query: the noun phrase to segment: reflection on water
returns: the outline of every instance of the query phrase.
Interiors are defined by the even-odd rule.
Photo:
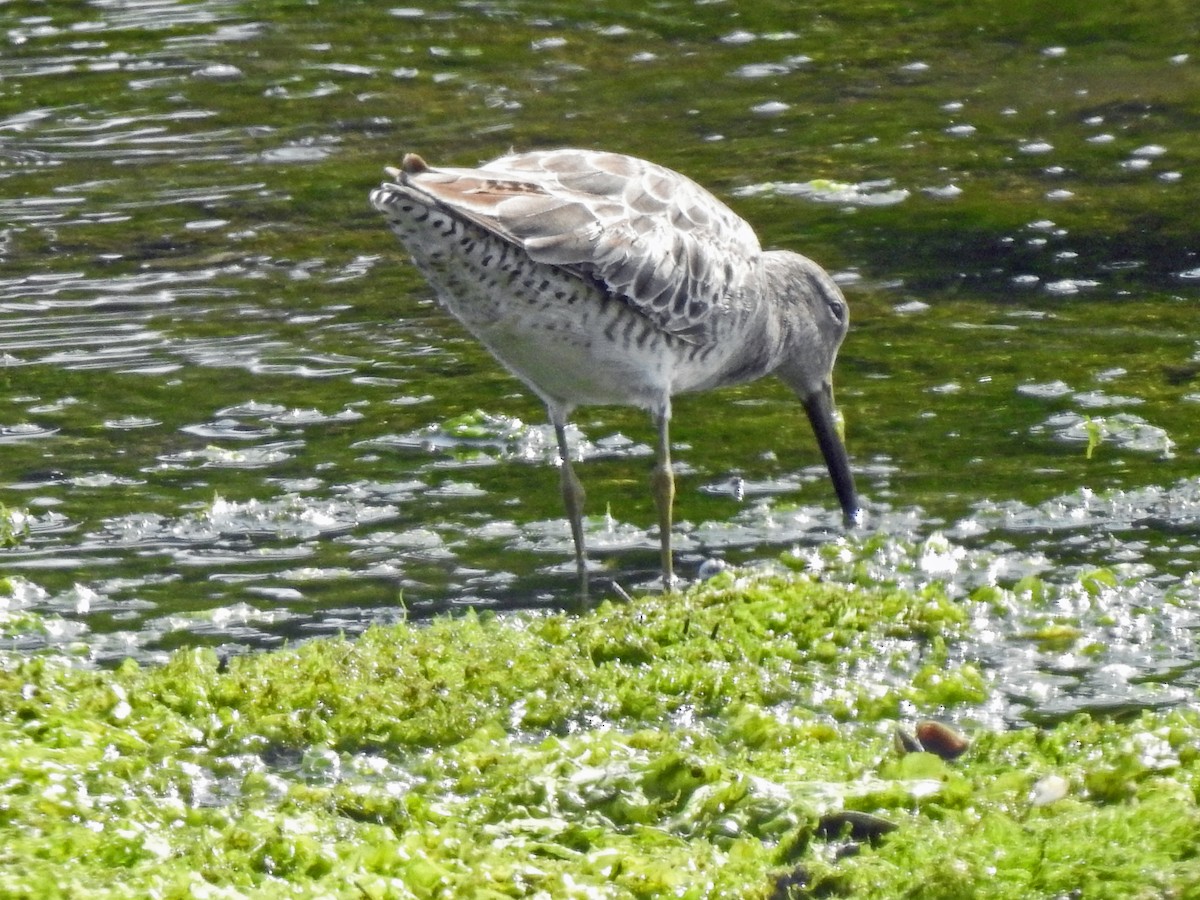
[[[822,553],[866,554],[874,580],[945,581],[964,598],[992,585],[1015,593],[980,619],[976,654],[1012,689],[1003,702],[1051,715],[1091,705],[1169,703],[1188,685],[1197,566],[1197,261],[1189,185],[1200,171],[1184,113],[1200,78],[1172,28],[1114,59],[1101,43],[1022,33],[1020,22],[954,27],[928,12],[923,48],[909,34],[814,8],[778,23],[767,8],[669,2],[648,13],[439,2],[419,8],[265,7],[228,2],[94,2],[9,11],[0,56],[0,448],[0,502],[15,512],[16,545],[0,553],[11,586],[6,611],[47,614],[38,629],[3,631],[11,648],[86,646],[88,658],[106,662],[192,643],[255,647],[458,607],[557,607],[572,600],[571,546],[559,503],[554,443],[539,407],[437,308],[365,201],[382,168],[410,148],[438,161],[473,163],[513,147],[598,144],[662,161],[710,185],[756,225],[767,245],[794,247],[829,265],[850,296],[854,323],[838,368],[839,396],[870,525],[846,546],[822,468],[794,400],[770,383],[677,403],[679,567],[695,574],[716,558],[759,563],[790,549],[841,578]],[[645,417],[633,410],[583,410],[569,439],[590,497],[587,524],[596,578],[653,587],[657,568]],[[1050,622],[1079,630],[1069,651],[1028,638]],[[1015,586],[1030,575],[1063,588],[1051,598],[1021,597]],[[1119,573],[1119,584],[1076,587],[1097,566]],[[968,33],[971,53],[950,53]]]

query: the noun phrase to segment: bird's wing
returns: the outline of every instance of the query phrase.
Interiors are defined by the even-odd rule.
[[[686,339],[703,340],[717,311],[736,300],[760,253],[759,241],[747,223],[705,189],[676,172],[642,160],[618,154],[580,150],[557,150],[507,155],[476,169],[430,168],[420,160],[403,168],[402,182],[436,199],[441,205],[523,248],[534,260],[566,269],[595,281],[630,304],[664,330]]]

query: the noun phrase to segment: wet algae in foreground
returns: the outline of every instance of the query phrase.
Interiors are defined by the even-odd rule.
[[[1183,710],[1145,712],[1125,721],[1075,718],[1050,728],[1007,731],[968,723],[990,695],[987,675],[958,657],[976,602],[951,602],[937,586],[918,592],[830,585],[802,575],[725,575],[698,590],[603,607],[585,616],[474,616],[374,629],[354,641],[328,640],[220,661],[210,650],[181,650],[163,666],[84,671],[57,657],[8,656],[0,672],[0,896],[27,897],[649,898],[654,897],[1184,897],[1200,880],[1200,714]],[[972,745],[955,761],[897,749],[896,727],[929,716],[958,718]]]

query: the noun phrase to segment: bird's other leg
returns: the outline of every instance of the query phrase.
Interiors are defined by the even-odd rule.
[[[575,550],[576,564],[580,587],[580,605],[586,607],[588,595],[588,582],[582,517],[585,498],[585,492],[571,465],[565,430],[565,422],[559,421],[558,417],[552,415],[552,422],[555,432],[560,460],[560,474],[562,495],[569,522]]]
[[[671,591],[675,586],[671,546],[672,510],[675,490],[673,472],[670,454],[669,429],[670,411],[668,407],[654,415],[657,431],[657,461],[652,473],[651,485],[657,509],[660,533],[661,563],[665,590]]]

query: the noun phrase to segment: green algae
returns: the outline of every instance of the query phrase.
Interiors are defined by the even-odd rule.
[[[0,548],[9,548],[18,546],[28,533],[28,516],[23,510],[19,511],[11,509],[0,503]]]
[[[1183,896],[1199,882],[1200,715],[1186,709],[1143,713],[1125,721],[1080,716],[1047,728],[1003,729],[975,718],[993,690],[986,671],[959,656],[978,608],[996,606],[996,596],[954,601],[937,585],[921,591],[837,584],[800,574],[728,573],[686,593],[605,605],[587,615],[474,615],[372,629],[356,641],[321,639],[293,648],[223,659],[209,649],[178,650],[166,664],[90,671],[57,656],[6,655],[0,674],[0,897],[193,897],[894,897]],[[955,762],[896,749],[896,725],[927,716],[955,718],[973,742]],[[1113,589],[1113,577],[1097,570],[1079,590]],[[873,833],[855,844],[847,820]]]

